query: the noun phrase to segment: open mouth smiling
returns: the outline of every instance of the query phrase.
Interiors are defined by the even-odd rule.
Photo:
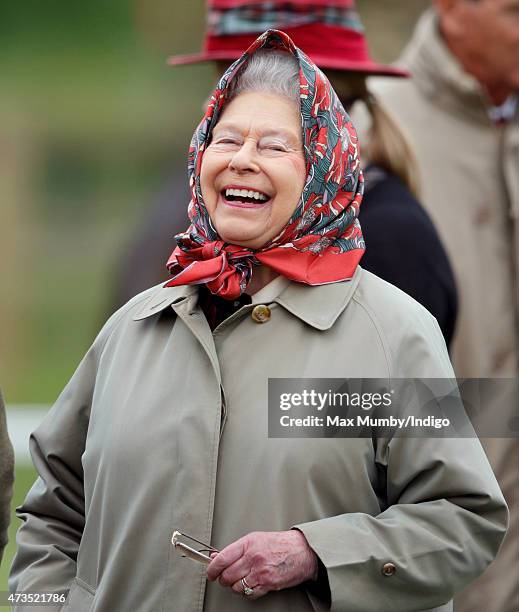
[[[271,199],[268,195],[261,191],[250,189],[243,187],[238,187],[230,186],[221,190],[221,195],[227,204],[238,206],[255,207],[260,207]]]

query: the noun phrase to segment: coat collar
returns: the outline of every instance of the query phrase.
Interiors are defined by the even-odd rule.
[[[346,307],[354,294],[363,272],[359,266],[351,280],[312,287],[299,283],[291,282],[273,301],[309,325],[319,330],[326,330],[330,328]],[[196,286],[165,287],[161,284],[153,289],[150,296],[133,317],[134,321],[142,320],[157,314],[176,304],[185,303],[190,310],[196,310],[197,296],[198,292]]]
[[[274,301],[306,323],[319,330],[329,330],[347,306],[355,292],[362,274],[362,269],[358,266],[351,280],[311,287],[300,283],[291,282],[288,286]]]
[[[137,311],[133,318],[134,321],[139,321],[161,312],[174,304],[186,301],[196,303],[197,287],[188,285],[175,287],[165,287],[162,283],[150,290],[150,297],[144,301],[143,305]]]

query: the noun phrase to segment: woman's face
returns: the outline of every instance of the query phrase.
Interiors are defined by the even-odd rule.
[[[227,105],[213,131],[211,141],[203,156],[200,179],[203,199],[214,226],[223,241],[258,250],[279,234],[290,218],[298,203],[304,186],[306,175],[302,143],[302,132],[299,109],[296,103],[284,97],[274,94],[251,92],[240,94]]]

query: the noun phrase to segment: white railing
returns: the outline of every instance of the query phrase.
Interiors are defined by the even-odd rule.
[[[28,443],[30,434],[41,422],[46,413],[49,409],[51,405],[41,404],[16,404],[16,405],[6,405],[7,424],[9,436],[12,443],[15,454],[15,461],[18,463],[31,463]]]

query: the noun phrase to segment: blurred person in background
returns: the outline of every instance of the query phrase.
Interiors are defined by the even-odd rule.
[[[485,569],[495,554],[506,530],[507,510],[478,440],[390,436],[289,440],[267,436],[268,377],[450,377],[454,376],[439,327],[430,313],[402,291],[357,266],[365,248],[358,216],[364,185],[354,127],[325,76],[281,31],[269,30],[223,76],[192,139],[189,157],[190,224],[167,263],[173,279],[134,298],[108,321],[57,402],[31,438],[32,457],[40,475],[18,512],[23,522],[9,584],[14,591],[70,590],[68,607],[75,612],[182,611],[323,611],[452,610],[451,596]],[[177,555],[169,540],[175,528],[218,546],[207,567]]]
[[[1,391],[0,392],[0,563],[2,559],[4,549],[7,543],[7,536],[10,519],[10,505],[12,496],[14,477],[14,456],[12,446],[8,436],[4,402]]]
[[[358,100],[366,106],[373,121],[372,129],[361,145],[366,181],[366,187],[360,217],[367,246],[362,262],[363,267],[403,290],[427,308],[437,319],[448,345],[453,335],[457,311],[457,295],[453,274],[443,246],[430,219],[419,203],[419,175],[416,161],[406,138],[396,123],[366,86],[366,77],[373,75],[386,75],[398,80],[409,75],[405,71],[375,62],[370,56],[363,28],[353,0],[288,1],[209,0],[207,10],[207,28],[203,52],[171,58],[169,63],[175,66],[212,60],[219,75],[252,43],[257,35],[268,28],[279,28],[288,33],[294,41],[327,75],[347,111]],[[129,247],[116,274],[116,291],[113,307],[120,306],[137,293],[162,280],[165,275],[165,262],[174,240],[173,236],[185,228],[184,203],[188,201],[183,169],[179,169]],[[393,245],[396,233],[400,236],[397,248]]]
[[[398,65],[409,70],[413,78],[405,82],[379,78],[370,81],[370,86],[403,124],[417,153],[422,177],[424,204],[437,226],[453,265],[460,296],[460,314],[451,352],[456,373],[460,377],[517,377],[519,373],[519,120],[519,0],[437,0],[421,20]],[[511,509],[511,527],[500,554],[491,569],[458,600],[457,610],[464,612],[480,609],[491,612],[517,612],[519,605],[519,442],[516,436],[505,439],[486,439],[482,441]]]

